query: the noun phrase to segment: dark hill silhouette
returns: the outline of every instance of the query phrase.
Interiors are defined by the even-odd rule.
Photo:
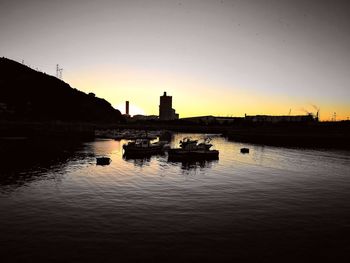
[[[87,94],[76,89],[71,88],[67,83],[55,77],[34,70],[22,64],[6,58],[0,58],[0,119],[33,121],[49,121],[53,120],[68,121],[97,122],[113,123],[122,120],[121,112],[116,110],[106,100],[95,97],[93,94]]]

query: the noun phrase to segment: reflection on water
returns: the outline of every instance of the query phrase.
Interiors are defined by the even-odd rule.
[[[141,157],[132,157],[124,155],[123,154],[123,159],[128,162],[132,163],[136,166],[138,166],[143,167],[141,166],[145,165],[149,164],[151,160],[151,156]]]
[[[1,148],[0,187],[0,238],[2,259],[10,261],[100,261],[104,259],[125,259],[129,261],[174,261],[181,262],[209,260],[213,262],[230,261],[241,261],[246,258],[267,262],[273,260],[296,262],[318,259],[339,261],[348,256],[350,209],[350,152],[292,149],[229,142],[221,137],[213,137],[212,143],[220,153],[219,160],[192,163],[168,162],[167,155],[157,155],[142,159],[124,159],[122,145],[127,141],[99,140],[78,145],[73,144],[28,142],[6,145]],[[108,166],[96,166],[96,157],[107,156],[113,160]],[[179,141],[188,134],[176,134],[171,143],[172,147],[178,146]],[[240,154],[242,146],[251,149],[249,154]],[[205,135],[190,135],[194,139],[202,139]]]
[[[72,162],[79,162],[84,163],[89,160],[91,153],[77,153],[77,149],[82,146],[74,142],[40,140],[30,140],[26,138],[21,138],[23,139],[0,140],[0,157],[1,161],[0,172],[0,185],[15,185],[20,186],[31,181],[44,177],[46,179],[53,178],[53,174],[63,174],[67,172],[67,169],[72,169],[73,167],[67,167],[68,164]]]
[[[219,161],[217,160],[206,160],[202,161],[187,161],[177,162],[169,161],[176,164],[177,163],[181,163],[181,168],[185,170],[188,170],[202,168],[208,168],[213,167],[211,166]]]

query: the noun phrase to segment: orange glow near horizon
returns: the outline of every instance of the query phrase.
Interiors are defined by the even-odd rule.
[[[65,80],[73,87],[85,92],[94,92],[96,96],[107,100],[111,105],[125,113],[125,100],[130,101],[130,105],[131,115],[137,114],[158,115],[159,98],[165,90],[168,94],[173,97],[173,107],[180,116],[180,118],[188,117],[209,115],[220,116],[236,116],[238,117],[246,115],[288,115],[291,109],[291,115],[303,115],[307,112],[317,113],[311,103],[301,98],[292,98],[288,96],[281,96],[267,94],[263,95],[248,89],[220,86],[215,83],[205,83],[194,78],[162,72],[117,68],[109,65],[103,67],[89,68],[77,72],[73,72],[65,76]],[[316,105],[321,109],[320,114],[321,120],[326,121],[331,120],[335,111],[338,120],[346,120],[350,115],[350,109],[349,105],[342,105],[323,102]]]

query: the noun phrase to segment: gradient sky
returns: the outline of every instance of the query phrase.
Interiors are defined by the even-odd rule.
[[[63,79],[73,87],[86,92],[93,92],[99,97],[103,97],[116,107],[128,99],[132,106],[140,107],[146,114],[158,114],[159,97],[164,91],[173,96],[173,106],[181,117],[201,115],[240,116],[246,114],[289,114],[304,114],[304,110],[315,112],[314,106],[321,108],[321,118],[328,121],[335,111],[338,119],[347,119],[350,115],[350,6],[347,1],[251,0],[127,0],[123,1],[111,0],[94,1],[88,0],[38,0],[6,1],[0,0],[0,55],[19,61],[53,75],[57,63],[63,67]]]

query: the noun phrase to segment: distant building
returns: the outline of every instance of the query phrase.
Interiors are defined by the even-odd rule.
[[[174,120],[179,118],[179,116],[180,115],[176,114],[175,109],[172,108],[172,96],[167,96],[166,92],[164,92],[163,96],[160,96],[159,115],[159,119],[162,120]]]
[[[131,121],[144,120],[157,120],[158,118],[158,116],[156,115],[143,115],[137,114],[139,115],[133,115],[133,118],[132,116]]]
[[[245,121],[259,123],[263,123],[261,122],[268,123],[288,122],[312,122],[317,121],[317,117],[316,119],[312,114],[307,114],[309,115],[296,115],[292,116],[288,115],[283,116],[260,115],[256,115],[252,116],[245,115]]]
[[[301,115],[289,116],[291,115],[283,116],[259,115],[255,115],[251,116],[245,115],[245,117],[220,117],[208,115],[209,116],[199,116],[195,117],[181,118],[181,120],[193,123],[202,124],[220,124],[218,125],[225,124],[237,124],[245,122],[248,123],[268,123],[291,122],[313,122],[318,121],[317,116],[316,118],[311,114],[306,115]]]
[[[245,118],[241,117],[218,117],[210,115],[206,116],[201,116],[193,117],[181,118],[181,120],[182,120],[193,123],[202,124],[231,124],[235,123],[240,122]]]

